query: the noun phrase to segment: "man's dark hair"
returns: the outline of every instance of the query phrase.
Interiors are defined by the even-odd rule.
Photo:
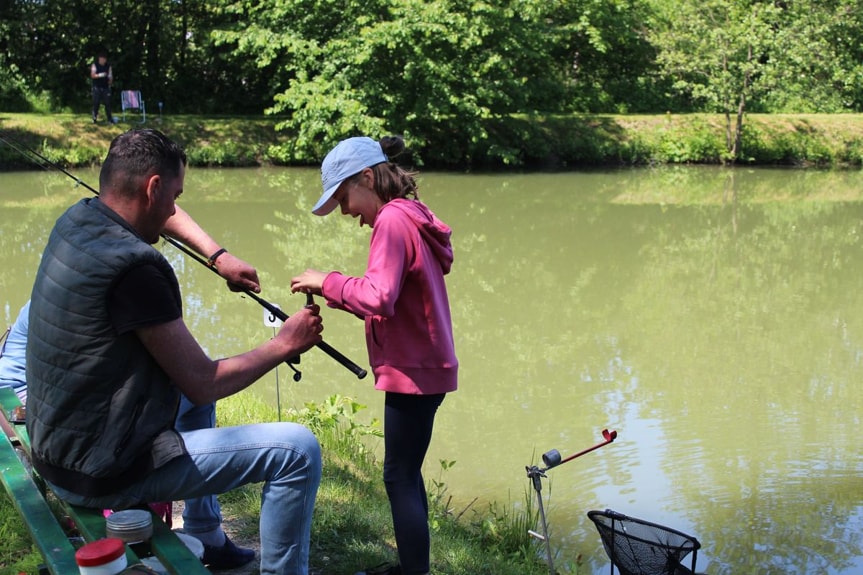
[[[103,163],[100,174],[100,187],[104,188],[110,184],[124,187],[134,187],[134,183],[138,178],[156,174],[171,178],[179,176],[181,166],[187,166],[187,157],[184,151],[174,142],[158,130],[148,128],[131,130],[119,135],[111,142],[108,153]]]

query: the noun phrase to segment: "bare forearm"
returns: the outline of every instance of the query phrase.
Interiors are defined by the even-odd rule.
[[[204,257],[208,257],[220,248],[219,244],[204,231],[191,217],[191,216],[180,207],[176,205],[176,212],[172,217],[168,219],[165,225],[165,233],[171,237],[183,243]]]
[[[176,212],[165,224],[164,232],[171,237],[181,242],[208,260],[208,265],[213,266],[222,277],[227,280],[230,288],[234,291],[249,290],[255,293],[260,292],[260,282],[255,267],[229,253],[192,219],[190,215],[177,205]]]
[[[184,395],[195,404],[209,403],[241,391],[286,359],[300,354],[321,341],[322,324],[319,305],[310,305],[300,310],[285,321],[276,336],[250,351],[219,360],[211,360],[191,334],[181,318],[162,324],[139,328],[136,332],[144,346]]]
[[[273,339],[255,349],[238,355],[213,361],[211,368],[189,385],[180,387],[189,387],[184,393],[193,403],[203,404],[215,401],[234,394],[246,388],[280,364],[285,356]]]

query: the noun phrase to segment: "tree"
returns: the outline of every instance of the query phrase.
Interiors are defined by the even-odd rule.
[[[540,13],[537,19],[546,21],[549,39],[548,60],[564,64],[565,79],[570,85],[572,98],[571,109],[579,112],[608,113],[646,112],[667,109],[667,103],[661,101],[665,80],[657,75],[654,46],[650,44],[646,26],[653,12],[648,0],[558,0],[531,3]]]
[[[763,110],[767,112],[789,112],[834,113],[860,110],[863,103],[863,11],[859,0],[810,0],[782,3],[782,26],[777,31],[767,73],[771,89],[763,98]]]
[[[14,59],[14,55],[24,39],[18,32],[24,17],[21,8],[18,4],[5,2],[0,5],[0,109],[8,111],[26,111],[30,108],[26,98],[26,82]]]
[[[223,0],[113,0],[103,3],[80,0],[12,0],[0,4],[0,102],[5,110],[25,108],[28,101],[47,100],[50,110],[86,110],[89,106],[89,66],[98,50],[106,49],[114,70],[116,90],[141,89],[152,109],[156,102],[165,101],[171,111],[254,113],[261,114],[276,92],[268,88],[266,70],[258,71],[254,65],[214,43],[210,33],[212,28],[222,25],[233,16],[222,9]]]
[[[434,151],[429,160],[467,160],[485,154],[506,158],[509,150],[495,149],[494,135],[487,132],[487,119],[535,110],[565,111],[568,100],[564,69],[569,64],[549,58],[553,39],[536,1],[469,2],[457,0],[350,1],[338,3],[297,0],[271,0],[264,2],[239,2],[232,5],[236,14],[243,13],[235,25],[214,32],[219,41],[235,46],[235,54],[256,54],[259,67],[279,62],[277,83],[282,87],[268,112],[286,116],[281,126],[296,137],[283,150],[287,160],[317,162],[338,139],[359,133],[378,136],[391,132],[403,133],[414,143]]]
[[[675,90],[690,97],[707,110],[724,114],[726,122],[726,159],[733,162],[741,157],[745,113],[750,102],[764,93],[768,86],[764,73],[775,45],[775,32],[779,23],[780,10],[775,3],[755,0],[707,0],[703,2],[678,2],[674,0],[655,0],[655,16],[650,37],[658,51],[657,63],[673,80]]]

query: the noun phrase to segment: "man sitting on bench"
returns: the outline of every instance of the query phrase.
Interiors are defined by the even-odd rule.
[[[181,393],[198,406],[241,391],[279,364],[321,343],[322,322],[317,304],[300,309],[285,322],[276,336],[249,352],[215,361],[208,357],[183,322],[179,285],[169,262],[153,246],[176,209],[174,202],[183,191],[186,154],[158,130],[132,130],[115,138],[101,167],[99,197],[82,200],[67,210],[54,226],[41,260],[32,292],[26,370],[28,387],[27,428],[31,442],[33,466],[62,500],[86,507],[122,509],[145,502],[187,499],[225,492],[249,483],[264,482],[260,523],[262,574],[307,575],[312,514],[321,472],[320,447],[309,429],[294,423],[269,423],[177,432],[173,419]]]
[[[215,495],[185,500],[183,515],[184,532],[199,539],[204,546],[203,562],[212,570],[231,569],[244,565],[255,558],[254,550],[236,546],[226,535],[221,527],[222,519],[220,506]],[[13,325],[8,329],[6,338],[0,350],[0,387],[12,387],[22,403],[26,403],[27,390],[25,369],[26,365],[25,357],[30,300],[21,309]],[[197,246],[206,253],[217,251],[216,242],[199,227],[186,212],[179,210],[166,224],[166,234],[190,246]],[[175,421],[176,429],[182,432],[215,427],[215,402],[195,406],[183,395],[180,405]],[[240,259],[226,253],[220,259],[218,271],[235,288],[250,289],[258,293],[260,289],[255,268]]]

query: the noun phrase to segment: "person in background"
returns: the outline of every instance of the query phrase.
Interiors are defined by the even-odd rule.
[[[92,113],[92,121],[96,124],[100,106],[104,105],[106,116],[108,123],[114,123],[114,119],[111,111],[111,104],[110,100],[113,81],[113,72],[105,51],[100,51],[97,55],[96,60],[90,65],[90,76],[92,83],[92,100],[93,104]]]
[[[387,137],[379,142],[367,137],[353,137],[340,142],[325,158],[321,167],[323,193],[312,212],[323,217],[340,205],[341,212],[372,228],[367,268],[363,277],[350,277],[336,271],[326,272],[309,269],[291,280],[291,290],[324,296],[329,306],[350,312],[364,319],[367,346],[376,388],[385,392],[384,430],[384,480],[390,504],[399,560],[399,565],[383,564],[356,574],[423,575],[430,571],[430,541],[427,496],[421,469],[432,435],[434,417],[446,394],[456,390],[458,363],[454,349],[451,316],[444,276],[449,273],[453,260],[450,228],[436,217],[418,198],[415,177],[387,159],[404,151],[404,141],[399,137]]]
[[[222,518],[220,506],[215,495],[208,495],[203,497],[186,500],[183,511],[184,532],[196,537],[204,544],[203,562],[213,570],[237,568],[255,559],[255,550],[238,547],[227,537],[222,528]],[[194,249],[201,255],[210,254],[208,261],[227,281],[229,287],[235,291],[247,289],[256,293],[261,292],[256,269],[219,246],[187,213],[178,207],[176,213],[166,222],[165,233]],[[0,351],[0,387],[12,387],[22,403],[26,403],[27,388],[25,375],[29,304],[28,300],[9,329],[7,337]],[[211,402],[201,405],[195,405],[182,395],[175,423],[177,431],[190,431],[215,427],[215,403]]]
[[[28,393],[26,425],[31,441],[33,466],[60,499],[86,507],[122,509],[152,501],[185,500],[223,493],[249,483],[263,483],[260,525],[262,574],[307,575],[311,519],[322,467],[319,443],[309,429],[294,423],[267,423],[179,432],[173,423],[182,392],[194,405],[204,405],[243,390],[277,365],[319,343],[323,329],[318,306],[307,306],[292,315],[273,338],[245,353],[216,360],[209,358],[189,331],[183,319],[180,286],[168,261],[154,246],[169,219],[178,212],[174,201],[183,193],[186,153],[159,131],[146,129],[123,133],[113,140],[100,172],[100,196],[79,201],[58,218],[41,259],[31,295],[26,362]],[[219,268],[230,263],[221,249],[208,258]]]

